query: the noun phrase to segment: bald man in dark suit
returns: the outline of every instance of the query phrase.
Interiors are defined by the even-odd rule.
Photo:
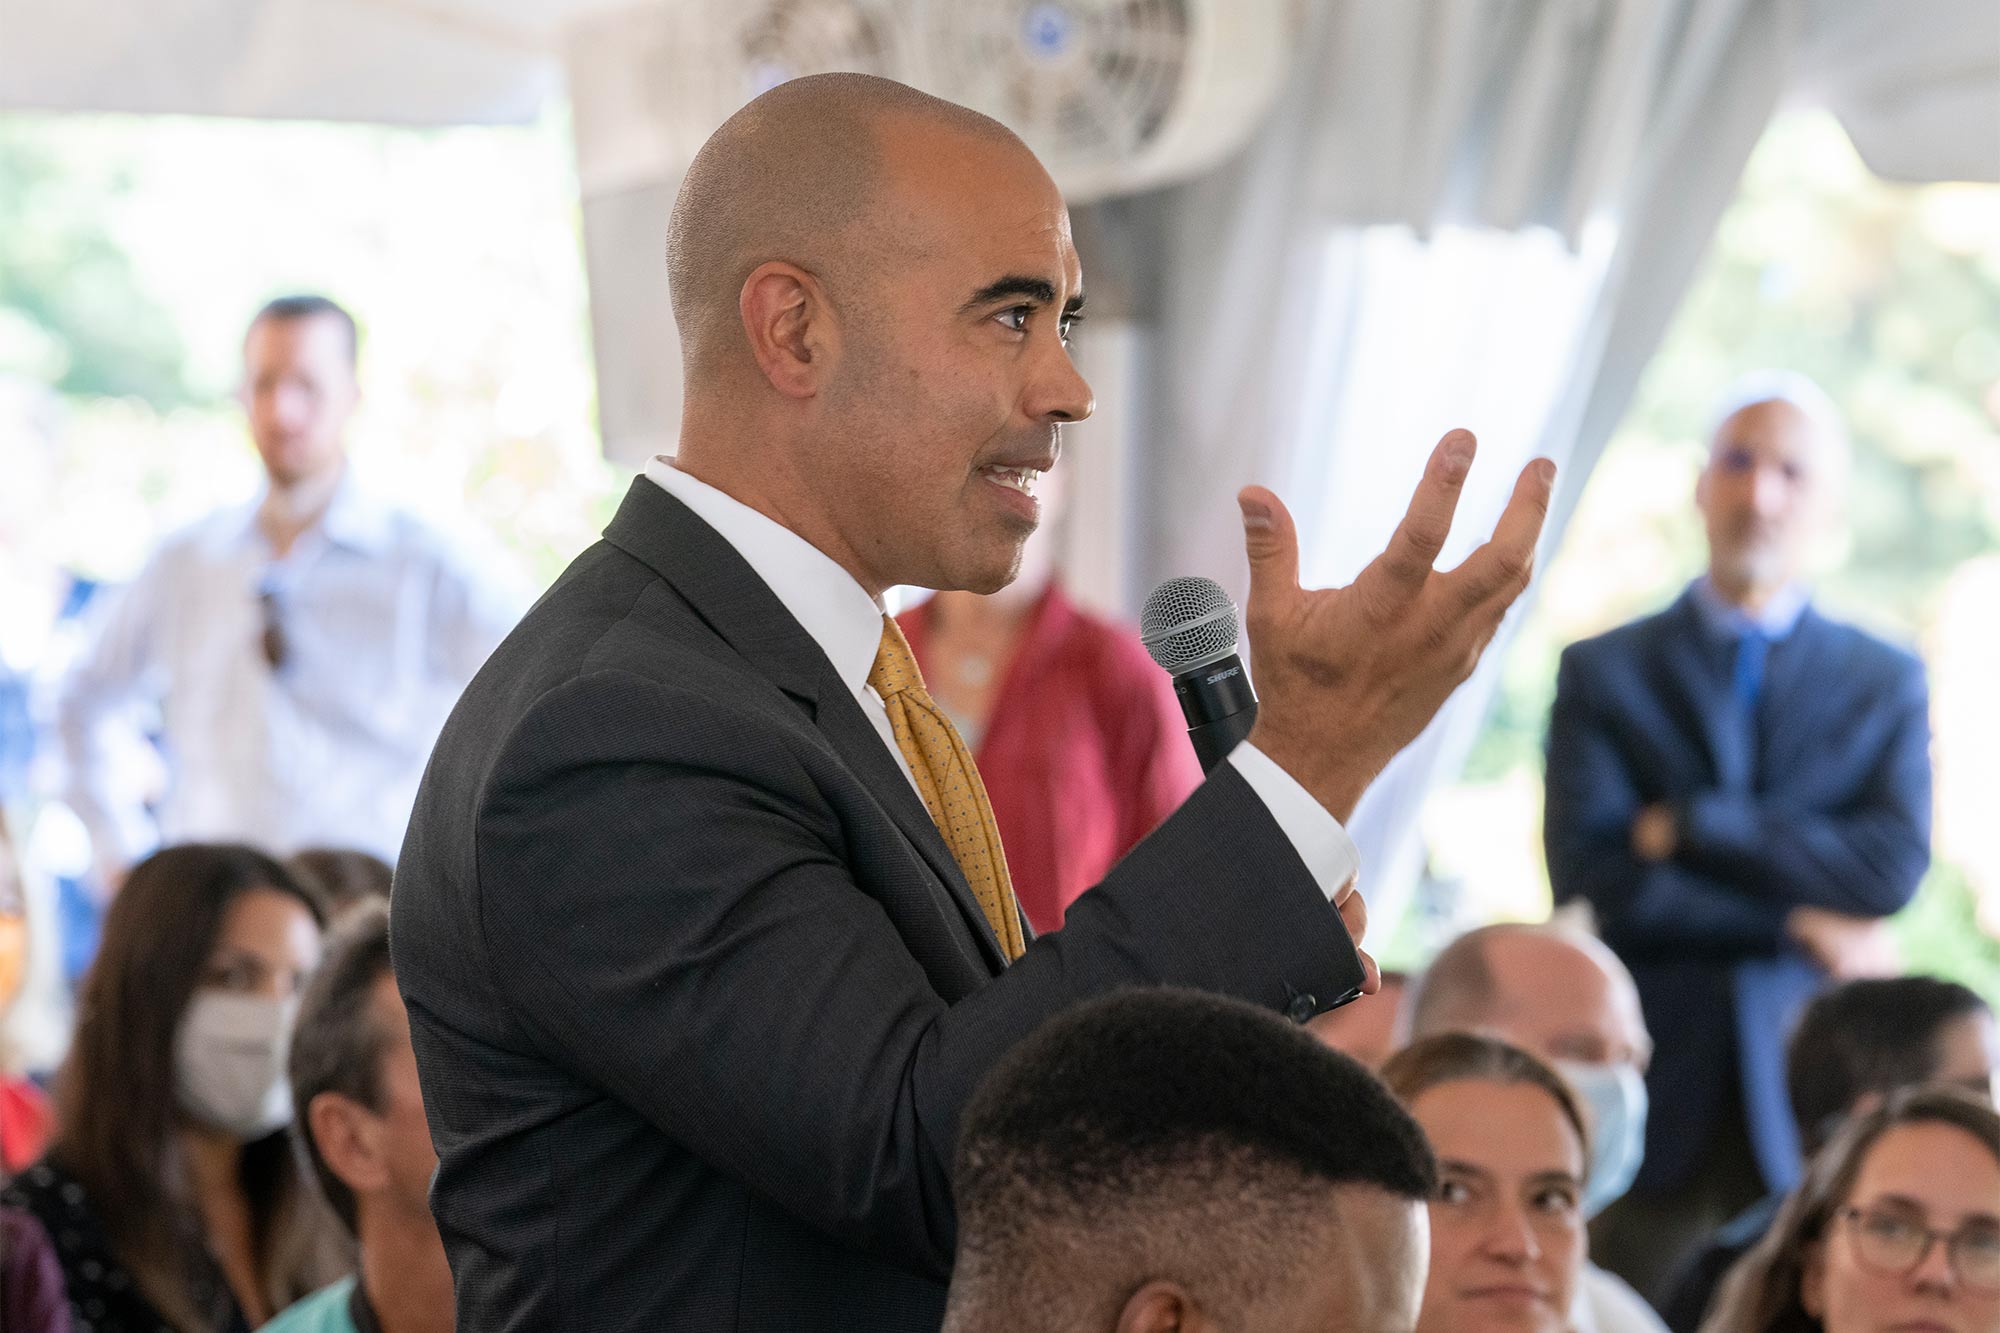
[[[1291,517],[1267,490],[1240,495],[1253,580],[1247,615],[1265,701],[1255,732],[1160,829],[1073,906],[1061,933],[1031,942],[1020,921],[982,787],[879,602],[896,583],[990,591],[1009,581],[1038,516],[1032,481],[1057,463],[1061,425],[1089,414],[1092,397],[1067,355],[1082,281],[1061,196],[1031,153],[997,123],[881,79],[827,75],[774,89],[718,130],[691,167],[670,223],[669,269],[688,385],[678,454],[649,466],[599,543],[577,559],[470,687],[436,749],[398,871],[392,937],[440,1164],[432,1200],[454,1266],[462,1329],[931,1329],[939,1326],[956,1230],[948,1175],[960,1110],[981,1074],[1041,1020],[1086,997],[1127,984],[1173,984],[1233,995],[1301,1021],[1376,980],[1351,943],[1366,921],[1343,820],[1369,781],[1467,673],[1527,576],[1554,469],[1531,464],[1490,545],[1445,575],[1433,571],[1474,446],[1464,431],[1441,441],[1391,548],[1347,590],[1302,591]]]

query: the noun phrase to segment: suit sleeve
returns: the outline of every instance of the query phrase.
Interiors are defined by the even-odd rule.
[[[783,731],[661,684],[605,672],[564,684],[530,710],[491,780],[477,818],[482,932],[516,1016],[549,1058],[638,1111],[716,1169],[741,1180],[808,1225],[861,1250],[942,1279],[949,1271],[955,1228],[948,1175],[960,1111],[984,1070],[1045,1017],[1088,995],[1131,984],[1175,984],[1222,992],[1278,1009],[1295,993],[1331,988],[1336,917],[1260,802],[1233,772],[1208,783],[1071,910],[1064,930],[1039,940],[1006,973],[954,1005],[943,1001],[875,898],[856,884],[843,829]]]
[[[1592,903],[1607,941],[1619,949],[1706,948],[1737,955],[1773,952],[1782,940],[1787,906],[1676,862],[1651,862],[1640,859],[1630,846],[1631,825],[1646,802],[1619,747],[1608,715],[1596,704],[1587,667],[1572,648],[1562,656],[1547,743],[1544,844],[1554,896],[1558,904],[1580,898]]]
[[[1786,810],[1748,793],[1710,792],[1697,795],[1686,804],[1681,825],[1683,847],[1679,855],[1692,869],[1724,874],[1786,904],[1808,904],[1872,918],[1892,914],[1909,902],[1928,866],[1931,810],[1928,703],[1921,666],[1912,660],[1887,692],[1883,705],[1890,718],[1885,741],[1873,759],[1858,795],[1842,809],[1833,812]]]

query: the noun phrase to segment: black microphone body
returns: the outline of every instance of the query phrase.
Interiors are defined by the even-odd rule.
[[[1233,652],[1223,659],[1173,676],[1173,686],[1189,728],[1189,737],[1205,773],[1214,770],[1252,729],[1257,713],[1256,695],[1239,656]]]
[[[1238,638],[1237,608],[1220,586],[1205,578],[1183,577],[1162,582],[1147,599],[1141,619],[1142,642],[1157,664],[1168,672],[1188,723],[1190,740],[1206,773],[1218,768],[1250,731],[1257,715],[1257,699],[1237,650]],[[1340,918],[1337,937],[1330,940],[1335,980],[1332,995],[1294,995],[1285,1013],[1299,1022],[1360,997],[1366,970]]]

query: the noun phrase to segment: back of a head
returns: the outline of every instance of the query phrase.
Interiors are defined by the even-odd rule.
[[[391,891],[393,872],[389,864],[371,853],[351,848],[315,847],[300,850],[286,859],[286,866],[300,882],[319,896],[330,920],[344,917],[350,909],[371,901],[387,901]]]
[[[675,199],[666,247],[671,305],[681,341],[690,392],[742,345],[738,298],[747,276],[762,263],[782,259],[814,273],[840,298],[846,279],[892,244],[894,205],[886,196],[889,167],[879,131],[890,120],[916,121],[991,141],[1020,141],[995,120],[889,79],[856,73],[830,73],[788,81],[757,97],[717,129],[695,156]]]
[[[356,1198],[351,1188],[333,1172],[313,1135],[310,1112],[314,1099],[323,1093],[338,1093],[373,1111],[382,1109],[382,1060],[390,1037],[375,1020],[369,1000],[378,981],[392,973],[386,901],[356,905],[329,941],[321,962],[302,995],[287,1062],[297,1116],[296,1129],[324,1193],[350,1234],[358,1234]]]
[[[1414,1040],[1448,1031],[1504,1028],[1510,1011],[1542,995],[1510,993],[1495,959],[1496,949],[1533,949],[1537,967],[1566,966],[1575,974],[1585,967],[1602,976],[1607,987],[1602,993],[1611,1007],[1631,1009],[1629,1023],[1639,1044],[1646,1044],[1635,989],[1625,965],[1596,937],[1554,922],[1528,923],[1503,922],[1476,928],[1459,935],[1440,951],[1420,976],[1410,1003],[1409,1038]],[[1524,989],[1518,980],[1514,990]]]
[[[1953,1020],[1990,1012],[1978,994],[1958,983],[1924,975],[1850,981],[1822,993],[1807,1006],[1790,1040],[1787,1059],[1787,1080],[1793,1112],[1807,1157],[1815,1153],[1863,1097],[1884,1095],[1935,1077],[1940,1067],[1940,1035]]]
[[[1293,1280],[1332,1218],[1331,1191],[1345,1186],[1411,1204],[1429,1198],[1436,1170],[1420,1130],[1372,1074],[1294,1026],[1244,1003],[1203,994],[1165,989],[1123,992],[1079,1007],[1047,1023],[991,1071],[963,1117],[956,1164],[960,1246],[947,1327],[956,1330],[1019,1327],[1066,1329],[1105,1326],[1126,1296],[1147,1279],[1171,1278],[1199,1297],[1204,1309],[1242,1317],[1273,1287]]]

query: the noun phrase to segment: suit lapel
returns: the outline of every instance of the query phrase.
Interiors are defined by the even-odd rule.
[[[634,484],[604,534],[607,541],[648,565],[686,599],[709,627],[758,672],[799,703],[838,756],[854,772],[931,869],[978,942],[989,967],[997,972],[1007,963],[999,943],[934,822],[900,766],[818,645],[736,550],[684,504],[642,476]]]

